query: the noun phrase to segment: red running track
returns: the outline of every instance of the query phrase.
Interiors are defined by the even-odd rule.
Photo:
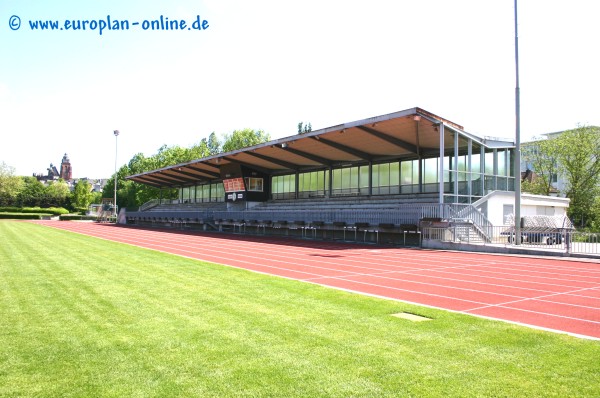
[[[321,241],[296,240],[261,236],[197,233],[124,227],[107,224],[51,221],[40,221],[43,225],[192,258],[371,295],[413,303],[550,330],[564,332],[581,337],[600,338],[600,263],[555,259],[369,246]]]

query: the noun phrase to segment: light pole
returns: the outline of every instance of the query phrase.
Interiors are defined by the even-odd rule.
[[[115,221],[116,223],[117,209],[117,162],[118,146],[118,142],[119,130],[114,130],[115,142],[115,158],[114,179],[114,200],[113,204],[115,213]]]
[[[515,148],[515,162],[514,166],[515,182],[515,206],[514,213],[515,244],[520,246],[521,242],[521,170],[521,148],[520,125],[520,94],[519,71],[519,58],[518,37],[517,0],[514,0],[515,39],[515,58],[516,80],[515,98],[516,114]]]

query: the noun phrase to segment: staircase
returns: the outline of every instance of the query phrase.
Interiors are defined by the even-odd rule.
[[[454,241],[458,242],[469,243],[483,243],[489,241],[489,239],[483,237],[480,230],[476,228],[473,224],[469,223],[461,223],[452,225],[450,229],[454,236]]]
[[[447,204],[447,210],[448,218],[454,228],[460,229],[461,233],[457,230],[455,238],[463,237],[461,241],[469,240],[471,242],[490,242],[493,234],[493,227],[491,223],[475,206],[468,204]]]

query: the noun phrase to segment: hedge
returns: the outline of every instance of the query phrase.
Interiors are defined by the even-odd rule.
[[[52,207],[48,208],[32,207],[22,207],[24,208],[16,207],[0,207],[0,212],[17,213],[26,213],[43,214],[60,215],[69,213],[69,211],[63,208]]]
[[[97,216],[87,216],[76,214],[67,214],[63,215],[60,215],[59,220],[64,221],[90,220],[93,221],[97,220]]]
[[[0,212],[0,219],[18,219],[35,220],[39,220],[43,218],[47,218],[52,216],[52,214],[44,213],[18,213]]]

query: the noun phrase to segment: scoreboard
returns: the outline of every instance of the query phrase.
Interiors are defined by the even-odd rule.
[[[224,179],[223,182],[224,190],[226,193],[235,192],[243,192],[247,189],[245,189],[244,178],[234,178],[230,179]]]

